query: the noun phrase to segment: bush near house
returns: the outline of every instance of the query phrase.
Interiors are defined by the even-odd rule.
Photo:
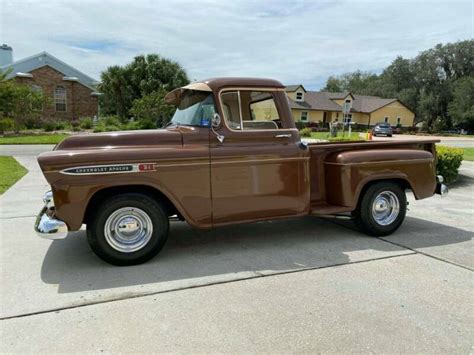
[[[93,121],[92,118],[88,117],[84,117],[79,120],[79,124],[80,128],[85,129],[92,129],[93,125]]]
[[[304,128],[300,130],[299,131],[300,137],[311,137],[312,129],[308,127],[309,128]]]
[[[14,120],[13,120],[9,118],[2,118],[4,119],[0,119],[0,134],[4,134],[5,131],[10,131],[14,129],[15,124]]]
[[[437,175],[441,175],[445,179],[446,183],[450,183],[456,181],[458,175],[458,171],[462,161],[464,152],[463,149],[444,146],[437,146]]]

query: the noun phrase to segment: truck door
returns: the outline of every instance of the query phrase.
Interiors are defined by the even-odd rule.
[[[286,94],[283,90],[249,89],[224,89],[219,92],[219,97],[216,101],[222,120],[220,128],[210,137],[212,211],[213,225],[303,214],[307,212],[309,207],[309,172],[307,151],[301,148],[298,131],[293,125]],[[222,142],[218,139],[217,134],[224,137]]]

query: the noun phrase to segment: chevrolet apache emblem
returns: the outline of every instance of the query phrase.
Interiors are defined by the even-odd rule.
[[[135,164],[117,164],[105,165],[85,166],[68,168],[61,171],[62,174],[71,175],[88,175],[109,174],[126,173],[139,172],[156,171],[156,163],[137,163]]]

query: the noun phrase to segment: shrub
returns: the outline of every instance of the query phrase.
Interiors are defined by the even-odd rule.
[[[149,119],[144,119],[139,121],[139,125],[140,129],[153,129],[157,128],[156,123]]]
[[[106,127],[105,125],[105,130],[106,132],[113,131],[119,131],[121,128],[117,126],[113,125],[107,125]]]
[[[79,121],[80,128],[85,129],[91,129],[93,126],[93,122],[92,118],[88,117],[84,117],[86,118],[81,118]]]
[[[41,120],[37,118],[33,117],[29,117],[25,119],[24,123],[24,127],[27,129],[37,129],[42,128],[42,124],[43,124]]]
[[[464,151],[462,149],[443,146],[437,146],[437,175],[442,175],[446,183],[454,182],[457,178],[458,174],[458,170],[460,166],[463,159],[463,155]]]
[[[50,121],[45,121],[43,124],[43,129],[47,132],[49,132],[54,131],[56,126],[56,122]]]
[[[99,122],[104,124],[106,126],[111,126],[120,127],[122,123],[119,118],[118,116],[110,115],[111,116],[107,116],[101,117]]]
[[[8,118],[4,118],[0,120],[0,133],[2,133],[2,135],[5,131],[9,131],[14,129],[15,123],[13,119]]]
[[[141,127],[140,122],[134,121],[129,121],[129,122],[123,125],[122,128],[122,129],[127,130],[136,130],[141,129]]]
[[[65,121],[56,121],[55,124],[55,128],[53,129],[58,130],[62,130],[66,129],[69,125],[69,122]]]
[[[122,125],[121,127],[120,123],[116,124],[107,124],[108,123],[104,120],[100,120],[96,126],[94,127],[93,132],[100,132],[117,131],[121,130]],[[113,121],[108,121],[111,122],[113,123]]]
[[[307,123],[306,122],[296,121],[295,124],[297,129],[300,130],[301,130],[307,127]]]
[[[72,130],[76,132],[76,131],[80,131],[80,122],[78,120],[75,120],[71,121]]]
[[[105,126],[100,124],[99,124],[95,126],[93,130],[93,132],[97,133],[104,132],[105,132]]]
[[[299,131],[301,137],[311,137],[312,129],[310,128],[304,128]]]

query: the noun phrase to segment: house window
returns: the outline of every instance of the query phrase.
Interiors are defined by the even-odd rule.
[[[35,102],[32,105],[32,109],[35,111],[43,111],[43,105],[42,100],[41,101]],[[33,84],[31,87],[32,91],[39,94],[40,95],[42,95],[42,90],[41,86]],[[42,98],[42,96],[40,97]]]
[[[55,89],[54,93],[54,97],[55,109],[57,112],[66,112],[66,91],[64,87],[62,86],[57,86]]]
[[[308,118],[308,112],[304,111],[301,112],[300,120],[303,122],[307,122]]]
[[[345,123],[348,124],[352,122],[352,114],[347,114],[346,118],[344,120]]]
[[[303,96],[303,92],[297,92],[296,95],[296,101],[302,101],[304,100]]]
[[[389,117],[387,116],[384,117],[384,122],[387,123],[389,119]]]
[[[397,118],[397,125],[401,124],[401,118],[399,115]]]

